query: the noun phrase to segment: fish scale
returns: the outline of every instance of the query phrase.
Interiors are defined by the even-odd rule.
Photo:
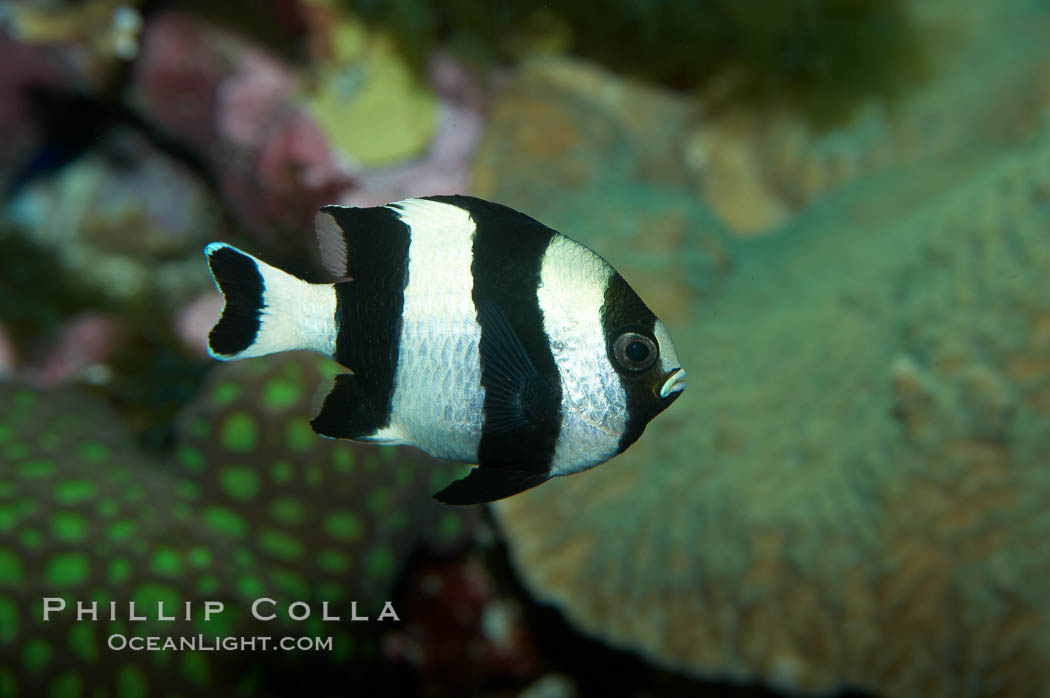
[[[402,441],[412,443],[435,457],[464,461],[475,459],[481,434],[481,414],[477,407],[483,399],[477,348],[481,331],[476,319],[471,294],[470,263],[474,226],[463,210],[449,206],[423,206],[415,201],[392,206],[413,232],[430,225],[429,234],[412,233],[409,250],[409,271],[402,314],[401,357],[396,373],[394,402],[389,429],[400,434]],[[433,429],[433,425],[444,423],[451,428],[440,432]],[[430,399],[421,400],[417,397],[430,395]]]
[[[480,368],[475,365],[468,368],[470,356],[476,357],[480,330],[471,331],[463,321],[461,331],[444,334],[438,342],[433,341],[434,334],[421,325],[419,333],[408,331],[403,335],[416,350],[405,353],[400,364],[397,388],[407,395],[433,395],[435,399],[423,400],[406,399],[395,408],[391,428],[432,456],[466,462],[476,457],[481,431],[481,414],[478,408],[484,398],[478,379]],[[434,423],[445,423],[451,427],[449,435],[436,433],[433,427]]]

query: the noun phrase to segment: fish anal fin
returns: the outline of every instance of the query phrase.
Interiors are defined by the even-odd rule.
[[[374,436],[384,425],[378,411],[363,391],[356,376],[352,374],[340,374],[335,377],[333,387],[325,398],[321,410],[310,423],[315,432],[325,437],[364,440]]]
[[[434,498],[443,503],[453,505],[468,505],[489,502],[505,498],[529,489],[545,482],[551,475],[547,472],[533,472],[493,467],[476,467],[465,477],[454,481],[442,490],[434,494]]]

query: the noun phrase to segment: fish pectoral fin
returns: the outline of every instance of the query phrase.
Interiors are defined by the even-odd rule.
[[[483,380],[486,386],[484,430],[488,433],[503,433],[534,426],[540,420],[539,409],[545,391],[550,390],[550,384],[540,375],[502,309],[494,302],[483,302],[478,305],[478,321],[484,329],[479,344],[479,353]]]
[[[348,275],[349,265],[347,236],[333,213],[335,207],[325,206],[315,216],[315,232],[323,266],[337,279],[345,279]]]
[[[433,495],[436,500],[449,505],[466,505],[490,502],[511,496],[541,484],[551,477],[549,472],[532,472],[492,467],[476,467],[465,477],[454,481],[444,489]]]
[[[362,246],[361,241],[366,238],[381,239],[396,239],[405,226],[398,212],[389,206],[359,208],[334,205],[324,205],[315,216],[315,232],[323,266],[332,276],[334,280],[345,281],[356,278],[362,274],[368,274],[370,269],[382,260],[367,257],[369,246]]]
[[[320,435],[333,438],[366,439],[375,435],[383,426],[379,412],[365,394],[357,377],[352,374],[340,374],[334,377],[334,385],[324,400],[321,410],[311,422],[314,431]]]

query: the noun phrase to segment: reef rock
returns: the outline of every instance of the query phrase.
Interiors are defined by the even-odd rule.
[[[52,252],[53,264],[101,297],[128,306],[138,299],[147,299],[153,309],[159,304],[170,309],[208,286],[208,276],[196,253],[204,243],[216,236],[220,227],[218,207],[202,181],[186,166],[165,154],[134,131],[119,129],[109,132],[98,146],[48,178],[30,181],[10,204],[10,218],[30,241]]]
[[[976,169],[959,169],[952,160],[875,180],[822,202],[781,235],[734,247],[734,267],[716,293],[688,306],[684,321],[671,329],[691,386],[627,453],[593,471],[557,480],[494,506],[517,569],[537,598],[554,604],[583,631],[616,646],[633,649],[659,665],[706,677],[759,680],[784,691],[826,692],[849,686],[896,696],[1050,696],[1050,562],[1045,533],[1050,527],[1050,235],[1050,121],[1044,118],[1035,138]],[[954,187],[924,200],[908,199],[908,192],[955,173]],[[561,204],[529,210],[541,217]],[[668,254],[665,269],[679,264]]]

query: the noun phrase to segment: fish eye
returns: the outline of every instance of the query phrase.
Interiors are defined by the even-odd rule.
[[[642,334],[632,331],[628,331],[619,335],[614,341],[612,354],[618,367],[631,372],[638,372],[645,371],[653,365],[658,357],[658,349],[654,340]]]

